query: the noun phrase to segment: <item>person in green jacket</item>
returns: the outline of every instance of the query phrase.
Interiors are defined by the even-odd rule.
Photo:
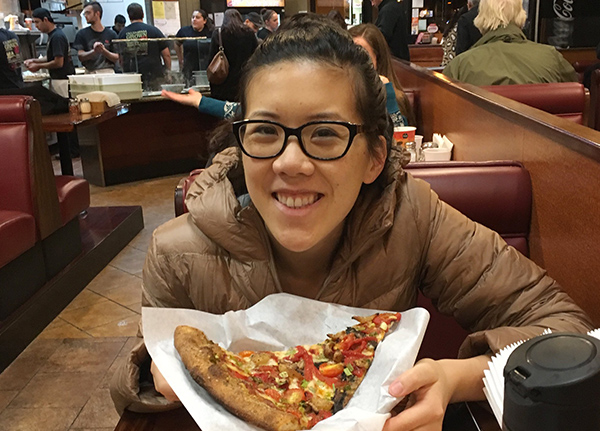
[[[569,62],[552,46],[537,43],[527,40],[521,29],[525,23],[527,16],[520,0],[481,0],[478,15],[474,23],[483,36],[471,49],[455,57],[444,69],[443,74],[459,81],[479,86],[490,85],[524,84],[578,81],[577,74]]]

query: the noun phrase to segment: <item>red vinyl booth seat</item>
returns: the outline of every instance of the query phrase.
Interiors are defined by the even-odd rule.
[[[87,209],[90,204],[90,196],[89,183],[83,179],[71,176],[61,175],[63,176],[56,176],[55,179],[63,225],[78,216],[78,214]]]
[[[441,162],[411,163],[404,169],[416,178],[427,181],[442,200],[455,208],[473,220],[499,233],[508,244],[514,247],[527,257],[529,253],[528,238],[530,230],[532,200],[531,181],[528,171],[517,161],[460,162]],[[456,357],[460,345],[468,333],[451,317],[443,315],[436,310],[431,301],[420,294],[417,305],[427,309],[430,313],[431,317],[425,337],[419,353],[419,357],[427,357],[436,359]],[[178,216],[188,211],[184,201],[188,190],[202,169],[197,169],[180,181],[175,191],[175,214]]]
[[[521,103],[569,120],[582,125],[587,125],[587,112],[589,108],[589,93],[582,84],[573,82],[563,83],[526,84],[482,86],[486,90]]]
[[[16,258],[26,251],[34,246],[36,241],[36,229],[35,220],[32,215],[16,211],[0,210],[0,268]]]

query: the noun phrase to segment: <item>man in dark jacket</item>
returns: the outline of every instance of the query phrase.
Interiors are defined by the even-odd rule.
[[[371,4],[378,7],[378,16],[375,24],[383,34],[390,48],[392,55],[401,59],[410,61],[410,55],[408,47],[408,22],[402,5],[395,0],[371,0]]]
[[[457,25],[457,38],[455,50],[455,56],[456,56],[465,51],[466,51],[483,36],[474,24],[474,19],[477,17],[479,9],[479,0],[469,0],[468,5],[469,11],[462,15],[459,19]]]

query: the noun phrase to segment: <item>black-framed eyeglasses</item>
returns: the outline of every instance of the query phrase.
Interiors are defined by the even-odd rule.
[[[266,159],[276,157],[283,153],[290,136],[296,136],[302,150],[308,157],[319,160],[334,160],[343,157],[348,151],[356,135],[363,132],[363,125],[340,121],[316,121],[307,123],[297,128],[290,128],[276,122],[267,120],[243,120],[232,123],[233,130],[241,149],[247,156],[258,159]]]

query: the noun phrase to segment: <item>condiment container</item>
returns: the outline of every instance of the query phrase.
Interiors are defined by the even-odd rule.
[[[90,114],[91,112],[91,104],[88,98],[82,98],[80,104],[80,110],[82,114]]]
[[[511,355],[504,370],[505,386],[503,417],[503,431],[600,431],[600,340],[585,334],[557,333],[533,338],[519,346]]]
[[[70,116],[78,116],[80,113],[80,108],[78,99],[73,98],[69,100],[69,112]]]

